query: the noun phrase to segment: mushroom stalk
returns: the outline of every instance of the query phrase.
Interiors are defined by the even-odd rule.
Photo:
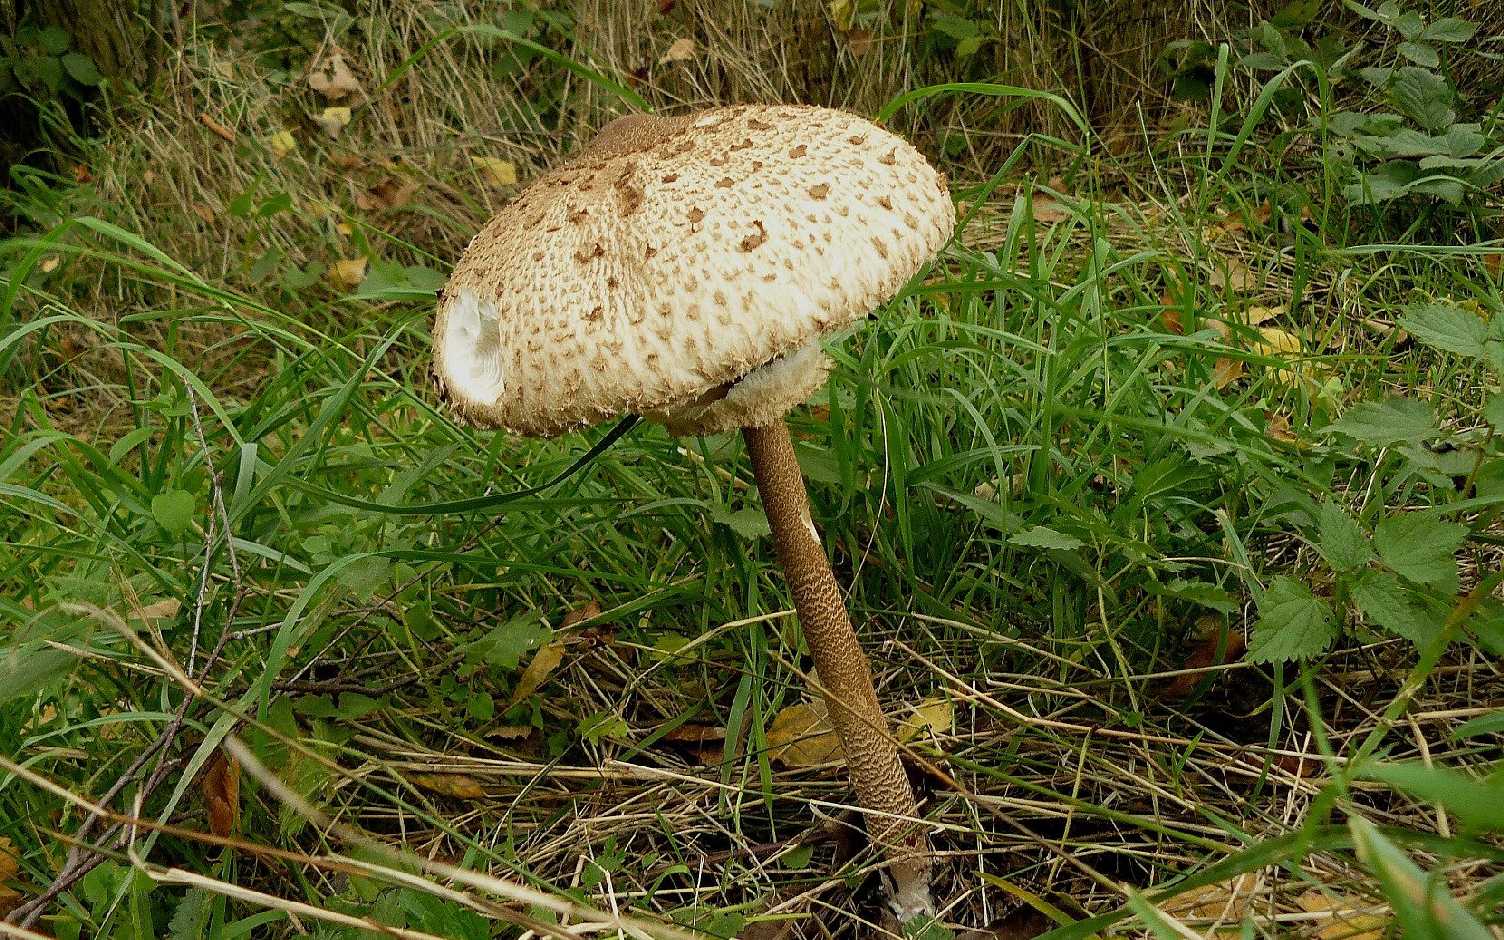
[[[859,803],[867,813],[868,834],[889,858],[893,907],[902,918],[934,911],[929,889],[930,855],[913,791],[900,761],[896,741],[881,711],[867,658],[845,610],[843,598],[810,515],[805,487],[786,424],[782,421],[763,427],[744,427],[742,431],[777,552],[818,674],[830,721],[842,745]]]

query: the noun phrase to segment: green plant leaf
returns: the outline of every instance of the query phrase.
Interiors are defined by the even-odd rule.
[[[717,524],[724,525],[730,528],[740,537],[751,540],[771,535],[771,529],[764,512],[753,507],[730,512],[722,507],[714,507],[712,514],[712,521]]]
[[[83,85],[90,87],[97,87],[103,79],[91,58],[79,52],[70,52],[62,56],[61,63],[64,69],[71,78]]]
[[[1415,64],[1429,68],[1436,68],[1440,63],[1439,55],[1435,47],[1422,42],[1416,42],[1406,41],[1399,44],[1397,48],[1401,55]]]
[[[1496,433],[1504,430],[1504,393],[1494,393],[1485,405],[1482,413],[1485,420],[1494,428]]]
[[[1426,41],[1433,42],[1462,43],[1471,40],[1479,28],[1478,24],[1454,17],[1445,17],[1436,20],[1422,31],[1420,38]]]
[[[190,493],[177,489],[170,489],[156,495],[151,502],[151,515],[161,527],[174,536],[180,535],[190,528],[195,510],[195,497]]]
[[[1340,507],[1330,502],[1322,504],[1317,515],[1319,539],[1319,550],[1333,568],[1339,571],[1348,571],[1361,567],[1373,559],[1374,553],[1357,522]]]
[[[1421,648],[1441,632],[1441,619],[1433,615],[1393,576],[1381,571],[1368,570],[1359,573],[1352,586],[1352,597],[1366,617],[1385,630],[1410,641]]]
[[[1464,525],[1444,522],[1416,513],[1405,513],[1384,519],[1375,527],[1374,542],[1381,559],[1398,574],[1416,583],[1436,585],[1446,590],[1455,590],[1457,581],[1456,552],[1466,537],[1468,530]]]
[[[1082,547],[1084,543],[1079,539],[1044,526],[1035,525],[1026,530],[1009,536],[1008,541],[1012,544],[1020,546],[1067,551],[1073,551]]]
[[[27,643],[12,646],[0,647],[0,703],[32,695],[55,680],[64,677],[79,660],[74,655],[63,650]]]
[[[1405,853],[1386,838],[1366,819],[1355,815],[1348,820],[1358,858],[1375,874],[1399,921],[1402,935],[1409,940],[1493,940],[1493,934],[1485,927],[1450,894],[1444,877],[1439,874],[1429,876],[1413,863]]]
[[[1453,91],[1444,77],[1428,69],[1410,66],[1397,69],[1391,79],[1389,86],[1390,100],[1395,107],[1432,133],[1439,133],[1455,121],[1456,115],[1452,107]]]
[[[1306,585],[1292,578],[1281,576],[1272,581],[1258,604],[1260,614],[1248,652],[1250,659],[1256,662],[1275,662],[1313,657],[1326,650],[1337,635],[1337,625],[1326,602],[1315,597]]]
[[[1341,418],[1325,430],[1340,433],[1359,441],[1372,444],[1383,445],[1405,442],[1419,442],[1439,435],[1434,414],[1426,403],[1411,399],[1391,398],[1383,401],[1359,403],[1350,408]]]
[[[506,670],[515,670],[519,665],[523,655],[539,646],[552,637],[552,630],[541,622],[536,614],[528,612],[516,616],[492,629],[480,639],[473,642],[467,649],[467,660],[473,662],[481,661]]]
[[[1504,734],[1504,708],[1491,714],[1472,719],[1453,729],[1451,733],[1452,737],[1459,739],[1498,734]]]
[[[1474,358],[1483,356],[1488,325],[1476,315],[1455,305],[1446,303],[1429,303],[1409,306],[1398,324],[1418,341],[1438,349]]]

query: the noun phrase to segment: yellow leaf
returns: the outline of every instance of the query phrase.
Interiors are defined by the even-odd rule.
[[[144,622],[148,621],[169,619],[176,616],[181,605],[179,600],[170,598],[153,602],[144,606],[133,612],[135,618]]]
[[[50,273],[58,268],[60,261],[59,257],[54,255],[50,255],[43,258],[37,266],[44,273]]]
[[[1250,326],[1257,326],[1283,315],[1287,309],[1285,305],[1278,305],[1274,306],[1250,306],[1243,311],[1241,317],[1242,321]]]
[[[1203,886],[1180,894],[1164,902],[1162,908],[1165,913],[1187,919],[1205,919],[1219,921],[1223,926],[1204,935],[1218,938],[1239,936],[1241,931],[1237,924],[1242,921],[1258,887],[1258,879],[1254,874],[1245,873],[1227,882]]]
[[[681,37],[673,42],[657,62],[659,66],[694,59],[696,51],[696,45],[694,39],[690,37]]]
[[[538,649],[521,676],[506,708],[510,708],[534,693],[563,661],[564,655],[564,645],[559,642],[551,642]]]
[[[1271,357],[1285,356],[1300,353],[1301,343],[1298,337],[1277,328],[1269,327],[1260,327],[1261,340],[1254,342],[1251,347],[1253,351],[1261,355]],[[1286,385],[1293,385],[1297,380],[1296,372],[1286,369],[1276,369],[1272,374],[1276,381]]]
[[[771,759],[790,767],[802,767],[818,765],[839,758],[842,752],[839,740],[828,721],[826,709],[823,702],[788,705],[776,715],[766,737]]]
[[[912,713],[903,722],[898,729],[897,738],[900,743],[907,743],[921,736],[928,728],[938,735],[950,734],[954,726],[954,705],[948,698],[941,696],[932,696],[913,709]]]
[[[332,106],[324,108],[320,114],[312,116],[312,120],[331,138],[337,138],[345,127],[350,123],[352,117],[350,108],[342,106]]]
[[[1212,377],[1215,388],[1220,390],[1225,388],[1244,374],[1246,364],[1240,359],[1223,357],[1215,360]]]
[[[440,795],[460,799],[480,799],[486,796],[483,786],[474,778],[461,774],[444,774],[418,774],[410,776],[410,781],[417,786]]]
[[[1312,935],[1319,940],[1383,940],[1388,918],[1375,913],[1361,911],[1367,904],[1339,895],[1331,896],[1319,890],[1310,890],[1299,896],[1295,901],[1306,913],[1331,913],[1334,919]]]
[[[0,918],[4,917],[21,903],[22,897],[20,893],[3,883],[15,878],[19,872],[19,864],[18,853],[9,837],[0,837]]]
[[[296,141],[292,133],[286,129],[270,136],[266,140],[266,145],[275,158],[281,160],[296,149]]]
[[[360,284],[364,279],[367,271],[368,261],[364,256],[355,258],[339,260],[329,267],[328,278],[332,285],[340,289],[352,289]]]
[[[495,157],[485,156],[470,156],[471,162],[488,184],[499,187],[515,186],[518,180],[516,168],[512,162]]]

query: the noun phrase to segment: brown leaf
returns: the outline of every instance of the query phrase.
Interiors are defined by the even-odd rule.
[[[435,774],[416,774],[408,777],[413,784],[423,789],[445,796],[460,799],[480,799],[485,797],[486,793],[480,782],[465,774],[437,773]]]
[[[210,831],[217,836],[229,836],[236,828],[240,812],[239,789],[240,768],[237,760],[221,748],[210,760],[201,779],[201,791],[208,813]]]
[[[603,612],[600,603],[593,599],[583,605],[572,610],[563,618],[560,629],[566,629],[599,616]]]
[[[307,81],[310,87],[328,100],[336,101],[361,91],[361,85],[348,66],[343,53],[338,47],[330,47],[325,54],[311,65]]]
[[[956,940],[1030,940],[1048,932],[1056,926],[1048,917],[1036,909],[1026,906],[1020,906],[1009,914],[985,928],[972,929],[956,935]]]
[[[1035,221],[1042,224],[1054,224],[1066,221],[1071,217],[1069,212],[1054,198],[1043,194],[1036,194],[1032,201],[1032,216]]]
[[[86,164],[78,163],[74,163],[71,168],[73,177],[76,183],[85,184],[91,182],[93,178],[90,168]]]
[[[1213,270],[1209,280],[1210,286],[1217,291],[1228,290],[1238,293],[1245,293],[1255,290],[1259,283],[1257,275],[1241,261],[1235,258],[1227,258]]]
[[[854,57],[862,57],[872,48],[874,37],[871,30],[858,28],[851,30],[845,34],[848,49]]]
[[[1258,888],[1258,877],[1252,873],[1245,873],[1227,882],[1203,886],[1178,895],[1163,904],[1162,908],[1166,914],[1188,919],[1205,919],[1219,921],[1226,926],[1205,934],[1209,937],[1228,938],[1240,936],[1241,930],[1236,925],[1242,920]]]
[[[328,269],[328,279],[332,285],[338,289],[352,289],[358,286],[365,278],[369,260],[364,257],[336,260]]]
[[[1492,252],[1484,255],[1483,260],[1485,270],[1488,274],[1497,279],[1504,275],[1504,252]]]
[[[692,37],[681,37],[673,42],[659,59],[657,64],[661,66],[677,62],[692,60],[696,54],[696,43]]]
[[[1245,364],[1242,359],[1222,357],[1215,360],[1212,377],[1215,388],[1222,390],[1243,376],[1245,372]]]
[[[564,643],[555,641],[544,645],[536,651],[520,678],[506,706],[508,710],[537,691],[564,659]]]
[[[1197,635],[1190,645],[1182,669],[1197,671],[1183,673],[1170,678],[1160,690],[1159,698],[1170,701],[1183,700],[1191,694],[1205,675],[1208,667],[1219,665],[1238,660],[1247,647],[1242,634],[1237,631],[1228,631],[1226,635],[1225,648],[1219,657],[1218,649],[1223,633],[1220,622],[1214,618],[1203,618],[1198,624]]]
[[[1288,416],[1277,412],[1269,412],[1265,412],[1266,423],[1265,434],[1273,439],[1285,443],[1293,444],[1297,442],[1297,438],[1292,430]]]
[[[19,872],[19,859],[17,850],[9,837],[0,837],[0,917],[4,917],[20,904],[22,897],[21,893],[4,883],[16,878]]]
[[[725,726],[716,726],[693,724],[686,724],[677,727],[667,732],[662,736],[662,740],[678,744],[686,744],[699,747],[716,742],[724,741],[726,733]]]
[[[418,181],[393,179],[389,179],[356,195],[355,201],[358,208],[364,211],[380,209],[400,208],[410,203],[420,186]]]
[[[209,205],[202,203],[193,203],[190,207],[191,211],[208,225],[215,225],[217,221],[213,209]]]
[[[235,142],[236,136],[234,131],[210,116],[208,112],[203,112],[200,116],[200,122],[212,132],[226,141],[231,143]]]
[[[176,616],[181,606],[181,601],[169,598],[156,601],[141,607],[133,612],[134,618],[144,622],[149,621],[170,619]]]
[[[804,767],[822,764],[839,758],[842,752],[840,742],[828,720],[824,702],[813,702],[788,705],[777,714],[766,735],[770,758],[789,767]]]

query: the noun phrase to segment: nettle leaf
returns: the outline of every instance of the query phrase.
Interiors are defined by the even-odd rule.
[[[1428,404],[1412,399],[1393,398],[1382,401],[1360,403],[1352,407],[1337,421],[1328,427],[1327,431],[1340,433],[1359,441],[1380,446],[1402,442],[1419,442],[1439,435],[1434,414]]]
[[[1396,108],[1433,133],[1441,131],[1455,121],[1456,114],[1452,107],[1453,95],[1452,89],[1443,76],[1428,69],[1411,66],[1397,69],[1392,77],[1389,85],[1390,99]]]
[[[523,655],[539,646],[552,637],[552,630],[542,622],[536,614],[529,612],[520,614],[493,628],[481,638],[470,645],[466,653],[466,660],[473,662],[479,661],[508,670],[515,670],[519,665]]]
[[[1024,531],[1010,536],[1008,540],[1011,544],[1028,547],[1069,551],[1073,551],[1082,547],[1084,543],[1079,539],[1044,526],[1035,525]]]
[[[1483,356],[1488,325],[1474,314],[1455,305],[1446,303],[1430,303],[1409,306],[1398,324],[1421,343],[1449,352],[1475,358]]]
[[[1504,431],[1504,393],[1495,393],[1488,401],[1484,407],[1482,413],[1483,417],[1497,432]]]
[[[151,502],[151,514],[161,527],[174,536],[180,535],[188,530],[192,523],[195,507],[195,497],[190,493],[177,489],[170,489],[156,495]]]
[[[1352,596],[1365,617],[1383,629],[1422,647],[1438,635],[1442,625],[1442,619],[1428,610],[1414,594],[1391,575],[1376,569],[1360,572],[1352,587]]]
[[[759,509],[746,508],[732,512],[717,506],[712,513],[712,519],[715,523],[729,527],[739,536],[746,539],[755,539],[769,535],[771,528],[764,513]]]
[[[1247,653],[1251,660],[1257,662],[1278,662],[1315,656],[1325,651],[1337,636],[1338,626],[1327,603],[1316,597],[1306,585],[1292,578],[1281,576],[1272,581],[1258,604],[1260,615]]]
[[[1420,36],[1422,40],[1433,42],[1460,43],[1470,41],[1479,29],[1478,24],[1454,17],[1445,17],[1437,20],[1423,30]]]
[[[1374,553],[1357,522],[1339,506],[1325,502],[1318,511],[1317,520],[1319,539],[1319,550],[1333,568],[1339,571],[1347,571],[1359,568],[1373,559]]]
[[[1407,41],[1399,44],[1397,48],[1401,55],[1410,61],[1424,67],[1433,68],[1439,66],[1440,62],[1439,54],[1436,48],[1425,43]]]
[[[1413,163],[1406,161],[1390,161],[1370,172],[1361,174],[1359,181],[1343,187],[1343,197],[1361,205],[1376,205],[1407,194],[1411,192],[1417,180],[1421,179],[1421,172]]]
[[[1418,513],[1406,513],[1385,519],[1375,528],[1374,541],[1380,557],[1384,563],[1401,576],[1417,583],[1434,585],[1455,592],[1458,576],[1455,554],[1468,534],[1467,526],[1455,523],[1446,523]]]

